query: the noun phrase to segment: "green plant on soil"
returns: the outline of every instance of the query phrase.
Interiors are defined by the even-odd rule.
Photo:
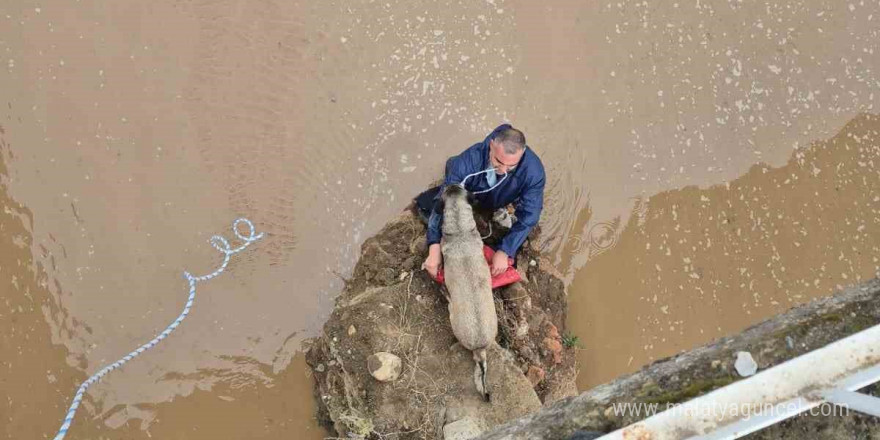
[[[579,337],[571,334],[567,333],[562,336],[562,343],[565,348],[571,348],[580,347],[580,342]]]

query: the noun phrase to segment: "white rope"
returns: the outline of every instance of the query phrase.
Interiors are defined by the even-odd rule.
[[[54,438],[56,440],[63,440],[68,431],[78,408],[88,387],[96,383],[108,373],[120,367],[135,357],[158,344],[176,329],[189,313],[194,301],[197,282],[210,280],[224,271],[228,264],[231,255],[242,251],[255,241],[263,237],[263,233],[255,234],[255,227],[248,219],[240,218],[233,223],[233,230],[236,236],[245,243],[235,249],[231,249],[228,241],[221,236],[215,235],[209,241],[213,247],[224,254],[224,261],[218,269],[207,275],[196,277],[185,271],[184,276],[189,282],[190,288],[188,300],[181,314],[162,332],[150,341],[142,345],[127,355],[113,363],[104,367],[81,384],[74,397],[70,407],[60,429]],[[249,235],[245,237],[239,233],[238,228],[239,223],[245,223],[249,229]]]

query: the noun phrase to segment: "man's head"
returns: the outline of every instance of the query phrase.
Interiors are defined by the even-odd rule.
[[[519,130],[511,127],[503,130],[496,134],[494,138],[490,141],[490,150],[489,155],[491,165],[496,168],[496,173],[505,174],[511,171],[516,167],[523,155],[526,147],[526,142],[524,134]]]

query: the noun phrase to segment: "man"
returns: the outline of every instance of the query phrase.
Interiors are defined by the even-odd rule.
[[[464,183],[465,187],[475,197],[478,206],[492,210],[505,208],[509,203],[515,203],[515,221],[495,253],[490,268],[493,276],[503,273],[508,267],[508,256],[514,256],[532,229],[538,222],[543,206],[543,194],[545,183],[545,174],[543,166],[537,155],[527,146],[524,134],[508,124],[503,124],[491,132],[483,142],[475,144],[460,154],[447,161],[444,183],[439,187],[433,188],[418,196],[416,203],[421,215],[427,218],[428,227],[427,232],[428,255],[422,267],[435,277],[442,262],[440,242],[442,233],[442,214],[436,205],[446,185]]]

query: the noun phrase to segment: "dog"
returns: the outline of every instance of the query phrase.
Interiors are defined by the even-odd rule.
[[[491,285],[491,273],[483,253],[483,243],[474,218],[473,209],[468,199],[468,192],[460,185],[450,185],[445,188],[441,196],[443,217],[441,247],[443,258],[445,282],[448,293],[450,319],[453,332],[460,344],[472,352],[476,364],[475,381],[478,391],[489,402],[487,350],[497,337],[498,325]]]

